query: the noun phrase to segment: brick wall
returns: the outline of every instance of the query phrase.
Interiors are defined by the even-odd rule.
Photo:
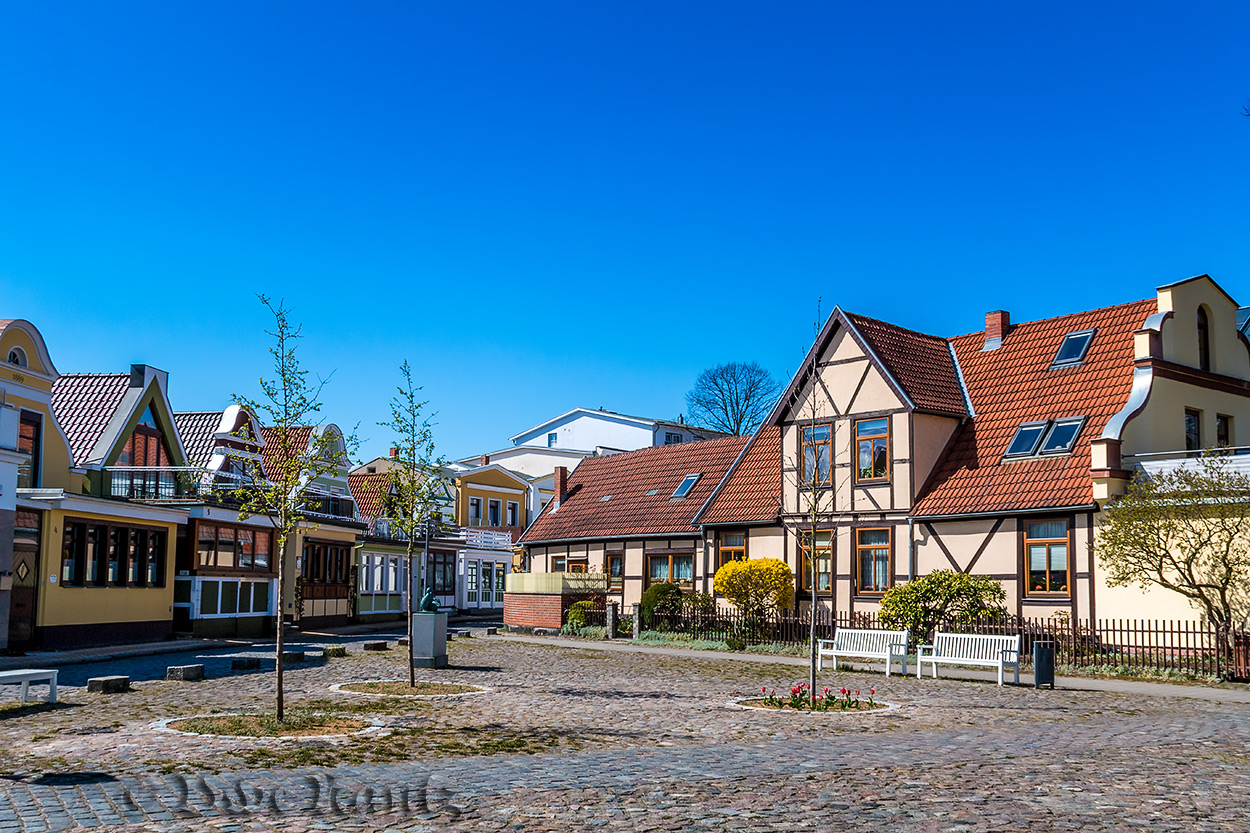
[[[504,624],[511,627],[522,628],[550,628],[559,629],[564,623],[565,616],[572,604],[578,601],[591,598],[589,594],[566,594],[506,593],[504,599]]]

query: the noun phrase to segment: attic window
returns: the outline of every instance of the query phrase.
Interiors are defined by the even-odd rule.
[[[687,475],[681,482],[673,494],[672,498],[685,498],[697,482],[701,475],[700,473],[693,473]]]
[[[1054,421],[1043,442],[1039,453],[1043,455],[1065,453],[1070,452],[1083,424],[1084,416]]]
[[[1060,367],[1075,366],[1081,364],[1091,342],[1096,330],[1090,329],[1069,333],[1065,336],[1053,361],[1051,367]]]
[[[602,496],[599,500],[599,502],[606,502],[610,500],[612,496],[611,494],[610,494]]]
[[[1056,455],[1070,452],[1083,424],[1085,417],[1081,416],[1048,421],[1025,423],[1020,426],[1007,450],[1004,454],[1004,458],[1022,458],[1040,455]]]
[[[23,350],[19,347],[14,347],[9,351],[8,358],[8,363],[22,367],[27,367],[28,365],[27,359]]]
[[[1009,457],[1021,457],[1030,456],[1034,454],[1049,424],[1048,422],[1023,423],[1017,431],[1004,456]]]

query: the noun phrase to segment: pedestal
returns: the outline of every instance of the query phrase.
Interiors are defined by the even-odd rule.
[[[446,650],[448,614],[440,612],[438,613],[417,613],[412,615],[413,631],[413,666],[419,668],[439,668],[448,666]]]

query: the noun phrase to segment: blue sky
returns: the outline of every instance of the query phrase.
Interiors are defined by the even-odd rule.
[[[699,369],[729,359],[758,360],[785,381],[810,341],[818,300],[946,336],[982,329],[985,311],[1005,307],[1020,321],[1151,296],[1155,285],[1205,272],[1250,304],[1250,120],[1240,113],[1250,96],[1250,8],[1243,4],[1000,4],[666,3],[635,2],[517,3],[8,4],[0,13],[0,315],[34,320],[61,372],[116,371],[140,361],[168,370],[176,409],[219,408],[269,370],[258,291],[286,299],[305,328],[304,366],[333,378],[324,393],[327,419],[359,428],[368,457],[389,444],[380,420],[406,357],[438,413],[438,445],[451,458],[506,446],[508,436],[576,405],[675,418]]]

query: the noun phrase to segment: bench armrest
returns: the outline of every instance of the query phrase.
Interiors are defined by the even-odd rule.
[[[1001,650],[1000,655],[1006,657],[1004,656],[1014,655],[1018,658],[1020,652],[1019,649],[1010,648],[1006,648]]]

